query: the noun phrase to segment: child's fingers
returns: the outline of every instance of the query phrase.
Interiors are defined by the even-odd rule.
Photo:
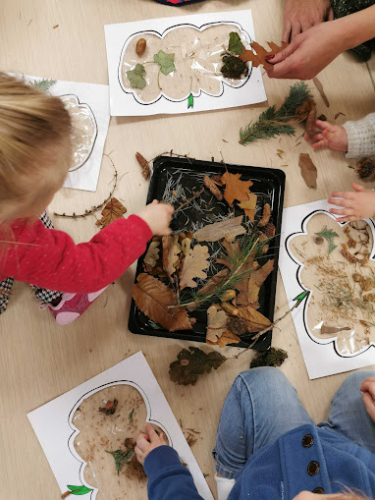
[[[357,192],[366,190],[366,188],[360,185],[355,182],[352,182],[352,186],[355,191],[357,191]]]
[[[354,215],[353,210],[348,208],[344,208],[342,209],[329,209],[330,213],[337,215],[346,216],[350,216]]]
[[[375,378],[368,378],[361,383],[360,390],[363,392],[368,392],[374,396],[375,394]]]
[[[358,217],[352,216],[344,216],[346,217],[342,217],[336,218],[336,221],[340,223],[347,222],[352,222],[360,219],[356,218]]]
[[[343,192],[332,192],[331,195],[331,199],[336,198],[353,199],[356,197],[354,192],[349,191],[345,191]]]
[[[154,441],[160,438],[150,423],[149,423],[147,424],[146,425],[146,430],[150,439],[151,443],[152,443],[156,442]]]
[[[328,142],[324,139],[323,140],[316,142],[312,144],[312,147],[315,148],[326,146],[328,146]]]
[[[150,444],[150,443],[145,437],[142,433],[141,435],[139,435],[136,441],[136,446],[143,452],[144,452],[149,448]]]
[[[332,124],[327,121],[317,120],[315,120],[314,125],[318,128],[322,129],[323,130],[330,130],[333,128]]]
[[[324,140],[324,138],[322,134],[321,133],[318,133],[311,136],[311,138],[313,141],[320,141]]]
[[[347,199],[341,198],[343,199],[337,198],[338,199],[329,198],[328,201],[328,203],[338,206],[346,207],[348,208],[352,208],[352,201]]]

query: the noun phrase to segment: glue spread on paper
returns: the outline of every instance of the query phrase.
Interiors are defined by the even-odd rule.
[[[151,422],[155,429],[162,431],[170,445],[178,451],[181,461],[187,464],[200,494],[206,500],[213,500],[211,493],[179,426],[163,394],[142,353],[140,352],[42,407],[32,412],[28,416],[53,471],[62,493],[70,491],[72,495],[85,495],[92,500],[101,500],[127,497],[147,500],[147,479],[134,454],[135,440],[140,432],[144,431],[146,422]]]
[[[25,80],[54,96],[60,97],[64,103],[71,117],[72,125],[72,135],[73,155],[72,164],[67,177],[64,183],[64,187],[90,191],[96,191],[104,147],[110,120],[108,86],[64,81],[45,80],[39,77],[25,76]]]
[[[366,366],[374,363],[375,331],[375,299],[374,224],[372,220],[351,222],[342,224],[338,223],[333,215],[329,214],[327,201],[322,201],[286,209],[284,214],[280,267],[289,302],[292,303],[294,298],[303,291],[309,291],[303,307],[296,309],[293,316],[302,351],[310,378],[315,378]]]
[[[165,113],[179,113],[219,109],[250,104],[266,100],[266,97],[259,68],[255,69],[249,64],[237,78],[226,78],[221,71],[223,64],[223,55],[228,51],[230,34],[236,32],[244,48],[250,48],[250,44],[254,39],[254,31],[251,10],[238,12],[210,14],[111,25],[105,27],[110,87],[111,114],[123,116],[151,115]]]

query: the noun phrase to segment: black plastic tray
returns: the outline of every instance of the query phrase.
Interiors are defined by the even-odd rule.
[[[260,307],[259,311],[273,322],[277,280],[280,239],[285,183],[285,175],[283,171],[276,169],[218,163],[181,158],[173,158],[160,156],[154,162],[147,199],[147,205],[154,199],[163,200],[168,182],[174,182],[179,179],[179,185],[183,186],[187,198],[201,189],[204,175],[223,174],[227,168],[230,173],[242,173],[241,180],[250,180],[254,183],[250,190],[258,195],[256,216],[255,221],[261,217],[263,204],[269,203],[271,207],[272,221],[276,228],[276,235],[273,239],[264,261],[268,260],[272,256],[275,260],[274,270],[268,277],[261,288],[259,298]],[[185,331],[169,332],[161,327],[155,328],[149,320],[136,306],[132,299],[129,320],[129,330],[135,334],[172,338],[191,341],[205,342],[206,332],[206,311],[196,311],[190,314],[197,320],[192,330]],[[243,210],[236,209],[235,205],[231,208],[224,202],[219,202],[206,189],[200,198],[204,205],[205,213],[198,212],[192,203],[187,209],[179,212],[171,225],[172,229],[188,231],[193,229],[193,225],[207,216],[212,217],[234,211],[236,215],[243,215]],[[272,330],[261,336],[253,348],[262,352],[270,348],[272,337]],[[255,333],[240,336],[245,342],[233,345],[237,347],[246,347]],[[143,270],[143,255],[138,262],[136,273],[136,278]],[[163,201],[172,201],[167,198]]]

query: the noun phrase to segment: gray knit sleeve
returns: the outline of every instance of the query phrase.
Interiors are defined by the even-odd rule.
[[[352,158],[362,156],[370,156],[375,155],[375,113],[371,113],[362,119],[357,121],[349,121],[343,124],[348,136],[348,150],[346,156],[348,158]]]

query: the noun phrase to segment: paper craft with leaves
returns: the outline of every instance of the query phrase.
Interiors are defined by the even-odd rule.
[[[187,311],[182,307],[169,307],[177,305],[177,296],[169,287],[154,277],[142,272],[137,278],[138,282],[132,288],[132,295],[138,308],[149,318],[157,324],[172,332],[178,330],[190,330],[195,321],[195,318],[189,318]]]
[[[146,79],[145,81],[146,71],[144,67],[144,66],[138,63],[139,64],[136,64],[135,68],[126,72],[128,78],[130,82],[132,88],[135,88],[143,90],[146,85]]]
[[[176,68],[174,62],[175,58],[175,54],[173,53],[166,53],[162,50],[158,50],[160,51],[158,53],[154,55],[154,60],[160,67],[160,71],[165,75],[167,75],[172,72],[176,70]]]

